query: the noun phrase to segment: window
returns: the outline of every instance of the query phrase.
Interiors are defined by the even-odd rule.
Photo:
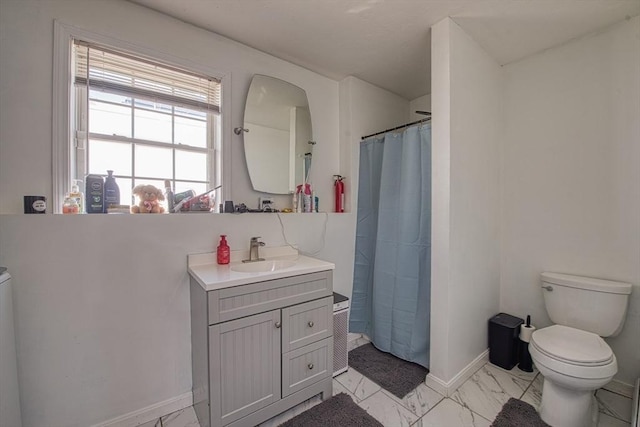
[[[221,166],[222,162],[220,106],[221,102],[221,80],[104,46],[74,39],[71,69],[72,75],[70,133],[72,139],[69,150],[69,178],[83,180],[87,174],[107,175],[107,170],[113,170],[120,189],[122,204],[132,204],[131,188],[139,184],[151,184],[164,189],[164,180],[169,180],[176,194],[192,188],[199,195],[222,184]],[[221,191],[217,190],[216,200],[221,200]]]

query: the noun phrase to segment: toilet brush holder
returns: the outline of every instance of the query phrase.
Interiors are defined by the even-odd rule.
[[[520,345],[519,360],[518,368],[523,371],[528,372],[533,372],[533,364],[531,356],[529,350],[529,343],[532,335],[536,328],[531,325],[530,316],[527,316],[527,320],[525,324],[521,325],[519,337],[520,341]]]
[[[531,356],[529,350],[529,343],[521,340],[520,343],[520,354],[518,368],[525,372],[533,372],[533,365]]]

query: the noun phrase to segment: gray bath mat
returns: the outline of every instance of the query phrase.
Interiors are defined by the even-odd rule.
[[[504,406],[491,425],[491,427],[551,427],[543,421],[541,419],[534,407],[527,403],[518,399],[510,398]]]
[[[363,409],[353,402],[352,398],[344,393],[339,394],[317,405],[297,416],[280,425],[279,427],[341,427],[345,426],[364,427],[383,427],[383,425],[370,415]]]
[[[416,388],[419,384],[424,382],[429,370],[417,364],[400,359],[388,353],[382,352],[369,343],[359,347],[349,352],[348,361],[349,366],[400,398],[404,398],[407,394]]]

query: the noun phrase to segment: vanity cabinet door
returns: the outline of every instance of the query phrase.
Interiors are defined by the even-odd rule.
[[[211,426],[223,426],[281,399],[281,324],[280,309],[268,312],[214,325],[209,327],[210,363],[209,370],[211,394]]]

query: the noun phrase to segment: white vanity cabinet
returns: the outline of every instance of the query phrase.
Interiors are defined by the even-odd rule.
[[[320,393],[323,399],[331,397],[333,364],[332,285],[332,270],[328,270],[269,280],[208,290],[192,275],[190,280],[194,408],[202,427],[235,426],[254,426]]]

